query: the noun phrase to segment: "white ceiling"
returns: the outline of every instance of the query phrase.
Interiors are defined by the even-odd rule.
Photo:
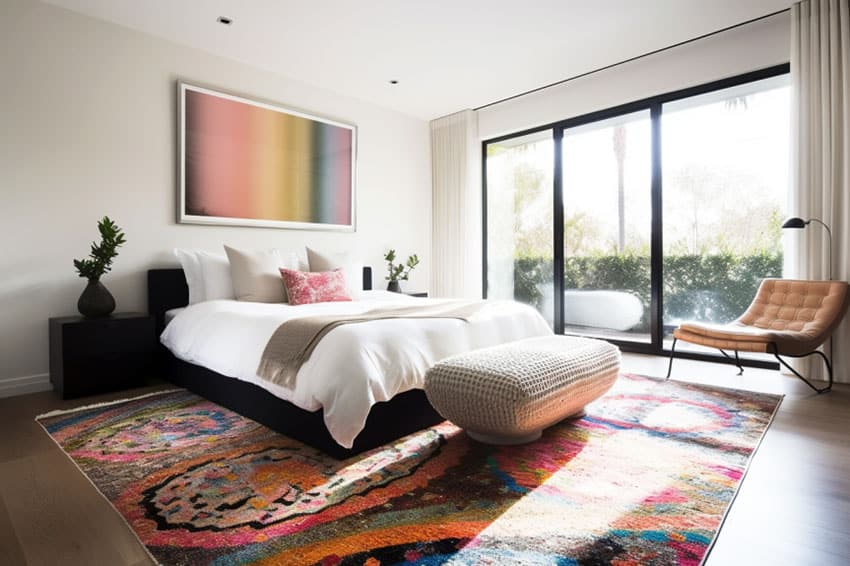
[[[788,7],[791,0],[252,0],[46,0],[52,4],[138,30],[284,75],[290,78],[426,119],[479,106]],[[219,16],[233,18],[231,27],[216,23]],[[390,79],[398,79],[399,85],[389,85]]]

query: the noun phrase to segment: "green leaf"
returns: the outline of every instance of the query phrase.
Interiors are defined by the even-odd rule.
[[[125,236],[121,228],[111,220],[108,216],[104,216],[98,223],[98,230],[101,236],[101,242],[92,242],[90,246],[90,259],[74,260],[74,265],[80,276],[92,279],[98,279],[105,273],[111,270],[111,266],[114,259],[118,255],[117,248],[121,247],[126,241]]]

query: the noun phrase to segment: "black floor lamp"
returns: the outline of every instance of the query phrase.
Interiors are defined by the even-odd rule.
[[[831,230],[827,224],[820,220],[815,218],[811,218],[807,220],[797,217],[792,217],[783,222],[782,229],[803,229],[813,222],[820,224],[825,229],[828,239],[828,270],[829,280],[832,280],[832,254],[831,250],[832,244]],[[829,361],[831,366],[833,354],[833,338],[830,334],[829,341]],[[831,375],[830,373],[830,388],[831,386]]]
[[[782,225],[782,229],[803,229],[813,222],[820,224],[826,231],[828,238],[828,259],[829,263],[828,268],[829,280],[832,280],[832,255],[831,250],[832,244],[831,231],[828,225],[819,219],[811,218],[807,220],[797,217],[793,217],[786,220]]]

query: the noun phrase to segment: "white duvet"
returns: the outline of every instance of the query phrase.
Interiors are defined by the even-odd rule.
[[[540,314],[529,306],[507,301],[489,301],[487,307],[468,322],[454,319],[391,319],[344,325],[333,330],[324,337],[298,372],[294,391],[260,379],[256,372],[263,351],[273,332],[286,320],[320,314],[352,314],[392,304],[439,303],[438,299],[425,299],[381,291],[367,291],[356,301],[293,306],[221,300],[198,303],[187,307],[174,316],[161,336],[161,342],[179,359],[208,368],[220,374],[253,383],[305,410],[312,411],[324,408],[324,420],[330,434],[341,446],[349,448],[363,428],[372,405],[411,389],[422,388],[426,371],[439,359],[474,349],[534,336],[552,334],[551,330]]]

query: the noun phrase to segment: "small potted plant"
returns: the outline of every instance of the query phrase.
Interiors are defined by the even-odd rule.
[[[395,249],[390,249],[384,257],[388,264],[388,275],[384,278],[389,281],[387,290],[393,292],[401,292],[399,281],[404,280],[408,280],[410,272],[419,264],[419,257],[415,254],[409,256],[406,263],[401,263],[395,264],[396,254]]]
[[[78,310],[85,318],[94,318],[107,316],[115,310],[115,302],[113,296],[100,281],[101,277],[111,269],[113,259],[118,255],[117,248],[125,243],[125,237],[122,229],[105,215],[98,223],[98,229],[102,239],[99,243],[92,242],[89,258],[80,260],[74,259],[73,263],[80,277],[88,278],[88,283],[78,301]]]

